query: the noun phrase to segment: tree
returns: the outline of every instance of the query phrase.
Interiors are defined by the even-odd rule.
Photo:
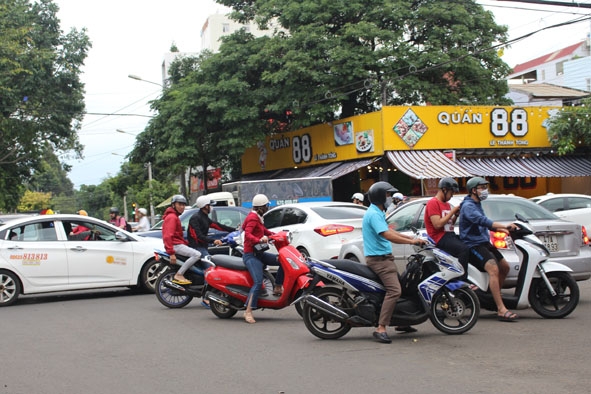
[[[496,54],[495,45],[506,40],[506,28],[495,24],[493,16],[472,0],[422,1],[363,0],[338,1],[329,0],[249,0],[216,0],[234,9],[232,16],[242,22],[254,20],[262,27],[272,26],[274,20],[280,28],[260,53],[252,53],[242,61],[247,64],[264,61],[275,64],[260,75],[262,87],[267,91],[268,104],[278,110],[292,108],[297,126],[304,126],[319,122],[333,120],[336,112],[345,117],[377,110],[381,105],[426,104],[442,105],[465,104],[509,104],[504,95],[509,91],[504,77],[509,73],[509,68]],[[239,50],[234,44],[228,53]],[[228,40],[221,45],[229,45],[236,41]],[[242,100],[251,100],[250,94]]]
[[[591,98],[587,98],[583,100],[581,105],[564,107],[555,115],[549,119],[548,134],[550,140],[553,146],[557,148],[559,154],[562,155],[574,152],[578,148],[591,146]]]
[[[66,35],[60,30],[57,15],[58,7],[50,0],[41,0],[31,3],[27,0],[13,0],[0,3],[0,99],[0,187],[11,192],[0,195],[0,208],[14,208],[25,189],[21,185],[27,181],[33,171],[38,170],[46,151],[60,152],[71,151],[80,156],[82,149],[76,134],[84,112],[83,85],[80,80],[81,67],[91,44],[84,30],[79,32],[73,29]]]

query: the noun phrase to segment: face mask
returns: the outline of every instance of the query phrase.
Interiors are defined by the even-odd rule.
[[[488,196],[489,195],[488,190],[482,190],[478,196],[479,200],[482,201],[486,200]]]
[[[386,210],[392,205],[393,201],[392,202],[392,197],[387,197],[385,203],[384,202],[384,207]]]

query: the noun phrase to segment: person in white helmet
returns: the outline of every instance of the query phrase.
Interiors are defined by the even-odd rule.
[[[148,231],[150,228],[150,223],[148,217],[148,213],[146,209],[144,208],[139,208],[138,211],[140,217],[138,225],[133,228],[134,231]]]
[[[264,227],[263,216],[269,209],[269,200],[265,194],[256,194],[252,201],[252,210],[245,219],[242,227],[244,231],[244,251],[243,260],[254,282],[249,293],[246,303],[246,310],[244,314],[244,318],[247,323],[256,323],[251,311],[257,307],[258,299],[261,291],[263,280],[263,273],[264,265],[279,265],[276,277],[276,284],[273,291],[273,296],[280,297],[283,291],[283,270],[278,262],[277,255],[267,252],[257,253],[255,250],[255,245],[264,243],[268,243],[270,235],[275,234]]]
[[[363,203],[364,199],[364,195],[361,193],[354,193],[351,198],[352,202],[358,205],[364,205]]]

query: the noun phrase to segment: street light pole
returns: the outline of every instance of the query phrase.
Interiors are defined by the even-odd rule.
[[[128,77],[135,80],[141,81],[159,86],[162,88],[163,88],[163,84],[146,80],[138,76],[133,74],[129,74]]]
[[[150,221],[152,227],[155,223],[155,215],[153,202],[152,191],[152,169],[151,162],[147,162],[148,172],[149,186],[150,194],[149,192],[150,208]]]

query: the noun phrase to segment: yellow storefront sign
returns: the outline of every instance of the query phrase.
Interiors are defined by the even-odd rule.
[[[243,174],[314,165],[381,156],[388,150],[500,149],[514,148],[546,148],[550,146],[545,125],[549,117],[558,111],[560,107],[432,106],[402,106],[398,107],[385,107],[380,111],[313,126],[292,132],[270,136],[245,152],[242,162]]]

